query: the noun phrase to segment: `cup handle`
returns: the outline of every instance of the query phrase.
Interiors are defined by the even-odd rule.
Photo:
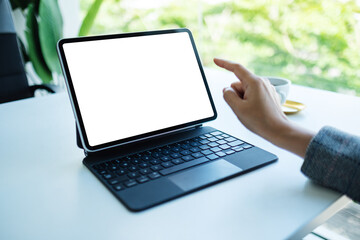
[[[278,92],[278,94],[280,98],[280,104],[283,105],[286,101],[286,95],[282,92]]]

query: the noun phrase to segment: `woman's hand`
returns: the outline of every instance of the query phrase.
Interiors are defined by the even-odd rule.
[[[216,58],[214,60],[215,64],[234,73],[239,80],[238,82],[234,82],[231,86],[223,90],[224,98],[238,118],[242,122],[245,127],[276,145],[291,151],[300,156],[304,157],[308,145],[314,134],[291,123],[282,111],[278,95],[268,79],[257,76],[252,73],[240,64]]]

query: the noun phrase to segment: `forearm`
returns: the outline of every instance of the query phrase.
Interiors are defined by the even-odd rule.
[[[315,133],[296,125],[288,120],[284,120],[284,122],[280,123],[275,128],[271,129],[271,133],[266,133],[263,137],[274,144],[295,154],[303,158],[305,155],[308,146],[311,140],[315,135]]]

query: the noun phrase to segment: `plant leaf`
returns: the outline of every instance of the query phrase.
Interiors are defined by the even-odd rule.
[[[33,66],[35,71],[44,83],[50,83],[52,79],[52,75],[50,70],[47,66],[42,54],[40,45],[40,41],[38,33],[38,24],[36,19],[34,5],[30,4],[28,8],[28,11],[26,19],[26,26],[25,35],[28,45],[28,56]]]
[[[91,6],[88,12],[83,21],[78,34],[80,36],[84,36],[88,35],[94,22],[98,12],[100,8],[103,1],[104,0],[95,0]]]
[[[40,1],[38,22],[39,26],[39,32],[40,44],[41,48],[45,61],[52,72],[57,72],[55,73],[61,74],[61,69],[56,49],[56,46],[59,39],[62,38],[63,28],[63,23],[61,14],[57,0],[44,0]]]

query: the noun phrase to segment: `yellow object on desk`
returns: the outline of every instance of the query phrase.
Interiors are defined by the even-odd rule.
[[[297,113],[304,109],[305,109],[306,106],[304,104],[297,102],[289,100],[285,100],[287,101],[282,105],[282,109],[284,113],[288,115]]]

